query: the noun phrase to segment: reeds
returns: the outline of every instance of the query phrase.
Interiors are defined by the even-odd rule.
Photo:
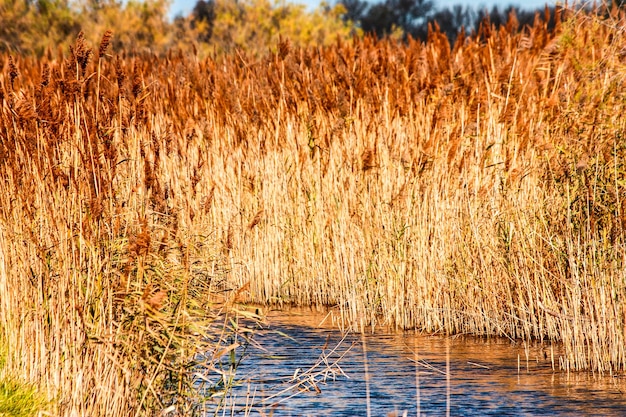
[[[562,369],[615,373],[626,369],[625,234],[625,191],[624,14],[616,11],[608,18],[559,10],[556,32],[549,32],[539,16],[534,27],[521,32],[483,27],[476,37],[450,46],[444,36],[433,29],[426,44],[360,39],[326,48],[279,47],[279,52],[258,61],[241,52],[200,62],[180,55],[109,58],[101,45],[96,63],[81,37],[66,59],[37,61],[6,56],[0,76],[0,172],[0,324],[11,349],[4,368],[49,390],[58,414],[142,414],[177,403],[195,385],[188,371],[202,353],[208,370],[231,339],[218,332],[224,309],[238,302],[341,306],[343,317],[357,328],[388,325],[407,329],[563,342]]]
[[[67,60],[47,62],[10,61],[10,86],[3,82],[1,161],[2,183],[0,241],[1,340],[9,346],[2,372],[37,384],[52,400],[48,412],[60,415],[120,415],[145,414],[172,407],[185,416],[206,405],[197,395],[197,374],[214,369],[228,351],[223,347],[242,330],[229,325],[227,272],[209,235],[190,229],[189,212],[171,204],[170,196],[175,193],[186,203],[192,192],[173,189],[164,175],[179,167],[163,166],[156,134],[147,130],[139,60],[128,70],[122,61],[102,60],[110,34],[104,36],[97,63],[91,61],[91,52],[80,35]],[[219,392],[228,389],[217,373],[213,386],[202,385],[218,398],[207,403],[220,404]],[[169,153],[167,140],[161,147]]]

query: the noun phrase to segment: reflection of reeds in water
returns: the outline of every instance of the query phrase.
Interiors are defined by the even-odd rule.
[[[421,417],[421,386],[419,372],[420,372],[419,367],[419,352],[418,347],[417,338],[414,338],[414,343],[413,350],[415,366],[415,377],[416,397],[416,401],[417,417]]]
[[[367,417],[371,417],[371,406],[370,383],[370,377],[368,360],[367,353],[367,345],[366,340],[365,333],[364,329],[361,329],[361,335],[363,356],[364,376],[366,395],[365,394],[366,400],[366,413]]]
[[[449,339],[446,339],[446,416],[448,417],[450,416],[451,400],[451,381],[450,358],[450,343]]]
[[[581,13],[563,22],[560,10],[554,34],[544,22],[522,32],[481,30],[477,37],[449,47],[444,35],[433,30],[428,43],[357,40],[324,49],[301,49],[249,62],[241,55],[197,62],[177,55],[109,58],[103,46],[96,63],[81,37],[65,59],[4,58],[6,71],[1,74],[0,320],[11,351],[5,367],[59,395],[57,414],[121,414],[165,406],[156,386],[182,394],[192,385],[185,370],[197,348],[218,352],[211,324],[228,323],[212,303],[231,308],[235,301],[304,305],[313,304],[339,306],[346,320],[374,330],[378,325],[445,333],[464,333],[562,341],[565,352],[557,361],[565,369],[612,373],[626,370],[625,215],[626,211],[623,80],[624,16],[618,13],[605,20]],[[230,346],[227,333],[218,333],[221,343]]]
[[[346,356],[355,345],[346,346],[347,333],[345,333],[342,339],[332,346],[329,346],[330,336],[326,339],[326,342],[322,348],[319,358],[307,368],[297,368],[291,378],[283,383],[265,388],[267,395],[263,396],[259,395],[256,399],[246,404],[245,411],[254,410],[259,412],[263,415],[265,410],[272,410],[281,404],[286,403],[291,399],[306,391],[318,394],[322,394],[322,390],[320,387],[330,381],[334,381],[338,378],[346,376],[341,367],[341,363]]]

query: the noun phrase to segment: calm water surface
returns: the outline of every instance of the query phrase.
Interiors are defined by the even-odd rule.
[[[229,400],[235,404],[231,410],[253,409],[248,415],[299,416],[367,416],[381,416],[415,415],[438,416],[442,415],[465,416],[626,416],[625,380],[616,378],[597,379],[590,375],[568,374],[552,370],[551,350],[549,346],[528,347],[502,339],[450,338],[419,335],[377,334],[373,336],[345,335],[337,331],[325,314],[307,310],[290,310],[285,312],[275,311],[268,315],[266,328],[255,332],[256,345],[248,347],[248,354],[237,371],[237,377],[242,381]]]

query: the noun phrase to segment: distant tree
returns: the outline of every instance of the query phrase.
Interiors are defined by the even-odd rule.
[[[556,6],[546,7],[534,10],[527,10],[509,6],[502,10],[498,6],[494,6],[490,11],[486,9],[478,11],[474,24],[474,27],[477,31],[481,24],[489,24],[497,28],[507,25],[512,14],[514,14],[517,22],[517,30],[521,30],[525,27],[529,27],[533,26],[537,18],[546,19],[548,30],[553,30],[556,25]]]
[[[38,0],[34,1],[2,0],[0,4],[0,51],[7,51],[23,53],[33,53],[42,54],[48,47],[66,43],[78,33],[80,26],[77,13],[70,5],[69,0]]]
[[[163,51],[173,45],[176,41],[172,27],[167,18],[169,0],[131,0],[123,2],[116,0],[0,0],[0,51],[14,51],[24,54],[40,55],[51,49],[55,50],[59,47],[66,51],[82,29],[89,44],[96,46],[107,29],[113,30],[112,49],[124,47],[128,52],[149,50],[155,52]]]
[[[203,42],[208,42],[212,36],[214,23],[216,16],[216,5],[214,0],[199,0],[194,7],[191,13],[191,18],[192,28],[198,30],[199,36],[199,40]]]
[[[343,5],[346,10],[342,17],[346,21],[356,22],[360,22],[363,18],[365,16],[365,12],[369,6],[368,2],[361,0],[343,0],[338,3]]]
[[[547,20],[549,31],[555,27],[555,7],[538,9],[529,11],[511,6],[504,8],[495,5],[490,9],[483,9],[477,10],[470,6],[454,6],[450,8],[436,9],[431,0],[382,0],[377,3],[370,4],[365,0],[338,0],[347,10],[343,16],[344,20],[353,22],[367,33],[373,33],[380,37],[392,35],[396,37],[399,31],[404,36],[410,35],[416,39],[426,40],[429,26],[433,27],[437,26],[447,37],[452,45],[462,27],[467,35],[478,32],[482,24],[497,28],[507,25],[513,12],[516,18],[510,22],[516,22],[516,31],[533,24],[538,16]],[[625,5],[626,0],[612,0]]]
[[[199,0],[191,16],[192,28],[196,33],[196,39],[202,43],[201,49],[221,52],[239,48],[262,54],[275,47],[281,37],[295,44],[328,44],[335,41],[338,37],[346,39],[353,35],[356,28],[348,21],[343,21],[342,16],[347,12],[343,5],[330,6],[323,3],[315,11],[306,11],[307,6],[275,0]]]
[[[381,2],[370,5],[364,1],[360,0],[341,0],[340,3],[345,7],[346,11],[343,18],[358,23],[363,31],[367,33],[375,33],[379,38],[396,32],[400,30],[405,34],[416,34],[435,10],[434,3],[430,0],[385,0]]]
[[[369,33],[375,33],[380,38],[388,35],[393,32],[395,28],[401,28],[397,23],[396,17],[393,9],[383,2],[378,4],[375,4],[368,8],[367,12],[360,20],[361,26],[364,32]]]
[[[463,28],[470,31],[474,26],[477,14],[473,8],[460,5],[456,5],[451,8],[447,8],[439,10],[428,19],[428,23],[436,23],[441,30],[447,37],[452,45],[455,41],[459,31]],[[415,38],[422,39],[426,39],[428,30],[427,29],[427,24],[420,27],[413,35]]]

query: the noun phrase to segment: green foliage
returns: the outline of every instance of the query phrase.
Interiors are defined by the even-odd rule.
[[[4,326],[0,326],[0,417],[21,417],[34,416],[49,404],[44,395],[39,392],[35,387],[7,374],[7,366],[8,348],[9,344],[6,339]]]
[[[67,42],[79,31],[79,17],[76,11],[71,8],[70,3],[66,0],[40,0],[34,1],[0,0],[0,51],[6,51],[22,53],[31,53],[42,54],[49,46]]]
[[[169,6],[169,0],[150,0],[142,1],[132,0],[125,3],[112,0],[81,0],[74,2],[67,0],[40,0],[32,1],[0,0],[0,51],[41,56],[54,46],[66,51],[78,33],[83,29],[87,40],[96,43],[105,31],[109,29],[114,32],[113,47],[118,50],[123,48],[129,51],[162,51],[174,43],[174,32],[171,25],[167,20],[167,13]]]
[[[173,49],[188,52],[200,52],[203,57],[216,51],[220,53],[239,48],[250,50],[257,54],[264,54],[277,45],[280,38],[286,38],[296,45],[327,45],[339,38],[346,39],[359,32],[351,21],[345,18],[346,10],[343,5],[330,6],[325,3],[312,12],[306,11],[306,6],[271,0],[222,0],[198,1],[190,17],[178,17],[172,23],[167,16],[171,0],[131,0],[125,3],[112,0],[38,0],[34,1],[0,0],[0,52],[5,52],[40,56],[54,48],[60,51],[67,50],[78,33],[82,30],[85,34],[85,40],[95,45],[105,31],[110,30],[114,33],[111,43],[113,52],[123,50],[129,53],[154,53],[162,55]]]
[[[91,39],[95,43],[97,39],[105,30],[110,29],[115,33],[112,46],[114,50],[124,49],[128,51],[137,52],[147,51],[158,52],[167,48],[173,41],[171,26],[167,21],[168,0],[150,0],[146,1],[130,0],[123,7],[116,3],[110,3],[101,9],[93,10],[90,20],[99,24],[91,30],[97,38]]]
[[[10,378],[0,379],[0,416],[13,417],[23,417],[36,415],[38,411],[45,407],[46,403],[45,399],[38,393],[36,389],[31,386]]]
[[[209,46],[220,51],[227,51],[236,48],[242,48],[260,54],[264,53],[279,42],[279,38],[285,38],[297,45],[313,44],[318,45],[326,45],[335,41],[338,37],[345,39],[351,37],[355,32],[355,28],[351,22],[343,22],[341,18],[345,12],[345,8],[341,4],[333,7],[323,3],[319,8],[312,12],[307,12],[304,5],[281,2],[277,1],[273,3],[268,0],[246,0],[237,2],[232,0],[219,0],[215,3],[216,13],[212,28],[212,36],[209,41]]]

